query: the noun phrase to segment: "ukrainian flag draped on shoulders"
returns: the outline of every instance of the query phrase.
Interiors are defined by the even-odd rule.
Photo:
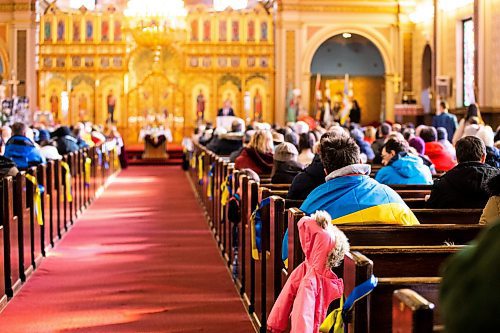
[[[336,170],[326,177],[326,182],[311,192],[300,208],[304,212],[309,215],[319,210],[326,210],[332,217],[332,224],[346,224],[350,223],[363,224],[389,224],[412,225],[419,224],[417,218],[396,192],[389,187],[379,183],[368,176],[371,169],[369,165],[361,164],[355,164]]]

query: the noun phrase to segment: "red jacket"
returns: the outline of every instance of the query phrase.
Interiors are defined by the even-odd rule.
[[[251,169],[260,175],[265,174],[271,174],[273,166],[273,154],[263,154],[258,152],[254,149],[245,147],[235,161],[235,167],[238,169],[242,169],[247,168]]]
[[[426,142],[425,147],[425,153],[430,159],[434,164],[437,171],[447,171],[453,168],[457,164],[450,153],[446,150],[442,144],[436,141],[432,142]]]

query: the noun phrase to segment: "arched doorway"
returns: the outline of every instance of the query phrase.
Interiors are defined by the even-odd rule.
[[[423,54],[422,59],[422,76],[421,81],[422,79],[421,90],[421,103],[423,107],[426,114],[430,112],[431,108],[431,104],[430,95],[432,83],[432,52],[429,44],[426,44]]]
[[[361,123],[366,124],[379,121],[384,108],[385,98],[385,75],[386,71],[383,58],[377,46],[367,38],[358,34],[340,34],[329,38],[321,44],[314,54],[310,65],[311,81],[309,93],[311,97],[310,102],[310,108],[315,114],[318,110],[314,96],[316,97],[317,77],[322,77],[319,86],[321,93],[321,97],[324,102],[329,98],[332,106],[342,103],[347,73],[348,77],[348,90],[351,97],[357,100],[362,109]]]

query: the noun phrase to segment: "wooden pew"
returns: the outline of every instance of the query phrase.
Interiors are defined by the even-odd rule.
[[[27,179],[25,179],[26,187],[26,205],[28,209],[30,214],[29,222],[30,230],[30,254],[31,256],[30,261],[34,269],[40,264],[42,257],[42,247],[44,247],[42,241],[42,226],[38,224],[38,222],[36,219],[35,194],[39,183],[37,177],[37,167],[32,167],[27,170],[26,174],[36,178],[37,186]],[[43,210],[38,213],[43,215]],[[44,165],[39,167],[45,167]]]
[[[41,227],[41,245],[42,255],[45,256],[47,251],[50,247],[53,242],[51,230],[52,230],[51,221],[52,217],[51,216],[50,201],[48,188],[52,186],[49,182],[48,172],[49,174],[49,165],[54,163],[51,161],[47,161],[47,165],[43,164],[37,167],[37,177],[39,185],[43,186],[44,191],[41,195],[41,201],[43,221],[45,223]],[[53,177],[49,178],[52,179]]]
[[[256,287],[255,280],[255,262],[252,258],[250,221],[251,215],[258,203],[258,183],[243,176],[242,183],[242,214],[240,242],[240,247],[241,269],[245,280],[243,298],[248,304],[249,311],[252,315],[255,310],[255,291]],[[245,189],[248,194],[245,198]]]
[[[17,222],[18,222],[19,256],[19,268],[21,280],[24,282],[33,271],[32,258],[31,232],[30,219],[31,217],[30,210],[26,205],[26,185],[25,172],[21,170],[14,179],[14,214],[18,217]]]
[[[400,289],[394,291],[392,301],[392,333],[429,333],[433,332],[433,322],[435,305],[427,300],[415,291],[410,289]]]
[[[392,308],[392,295],[394,290],[408,288],[415,290],[432,302],[437,302],[440,279],[438,275],[440,265],[451,254],[455,253],[460,247],[398,247],[390,249],[377,249],[363,248],[364,255],[354,249],[351,253],[346,256],[344,264],[344,272],[345,294],[349,295],[353,288],[366,280],[373,274],[379,278],[379,283],[372,293],[366,298],[356,303],[348,325],[348,332],[389,332],[392,326],[392,318],[390,309]],[[439,320],[439,314],[436,319]],[[371,260],[370,256],[375,259]]]
[[[67,232],[71,221],[71,204],[68,199],[67,193],[68,189],[68,185],[66,181],[66,170],[61,166],[61,181],[62,187],[61,185],[62,207],[62,212],[61,231]],[[62,161],[69,164],[69,155],[64,155]]]
[[[9,176],[2,179],[2,219],[4,251],[4,281],[6,293],[11,298],[19,289],[21,285],[20,272],[20,248],[18,232],[19,228],[18,223],[18,217],[14,215],[14,201],[13,178]]]
[[[431,224],[427,225],[423,224],[415,226],[377,225],[364,226],[358,225],[338,225],[339,229],[345,233],[349,241],[352,246],[381,246],[385,245],[392,246],[426,246],[450,244],[464,245],[468,243],[474,239],[485,226],[477,224],[463,225],[448,224],[436,225]]]
[[[482,209],[412,209],[415,215],[421,223],[428,224],[449,224],[450,222],[456,224],[475,224],[479,223],[479,220],[482,213]]]
[[[61,165],[61,161],[57,160],[58,161],[54,161],[54,184],[56,192],[53,196],[53,200],[55,205],[56,211],[56,216],[55,220],[57,233],[58,238],[61,239],[63,234],[65,233],[65,198],[63,172]]]

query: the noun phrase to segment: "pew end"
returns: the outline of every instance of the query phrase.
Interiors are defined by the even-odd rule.
[[[410,289],[400,289],[394,291],[392,301],[392,333],[429,333],[433,332],[433,321],[435,305],[427,300],[416,292]]]

